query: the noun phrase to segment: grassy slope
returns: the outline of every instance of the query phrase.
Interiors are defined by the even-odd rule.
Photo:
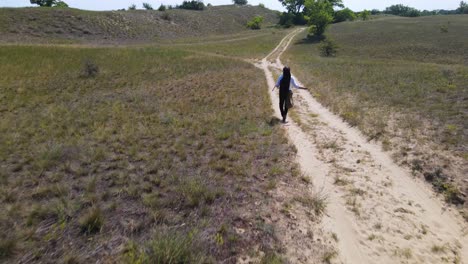
[[[340,47],[338,56],[334,58],[320,57],[319,43],[304,41],[305,34],[299,37],[296,43],[285,56],[299,78],[312,88],[312,93],[322,102],[344,118],[351,124],[357,126],[372,139],[382,140],[384,148],[393,150],[397,159],[403,163],[408,163],[415,173],[435,176],[435,187],[444,192],[452,202],[459,203],[462,196],[453,188],[452,180],[466,192],[467,183],[462,180],[466,174],[468,153],[467,139],[468,131],[468,106],[467,102],[468,58],[468,15],[413,18],[383,18],[375,21],[342,23],[331,26],[327,35],[334,39]],[[443,33],[440,26],[447,26],[449,32]]]
[[[263,75],[251,65],[242,61],[203,55],[172,47],[116,48],[0,46],[0,72],[6,73],[0,77],[0,209],[0,259],[11,261],[36,261],[57,260],[145,262],[163,256],[196,263],[204,259],[210,262],[231,261],[258,245],[264,252],[279,251],[280,244],[275,238],[274,227],[264,224],[262,217],[268,213],[265,202],[281,177],[287,178],[298,172],[289,161],[294,152],[281,132],[271,122],[271,111]],[[83,77],[83,65],[88,61],[97,65],[100,71],[96,77]],[[274,46],[271,33],[258,40],[270,44],[254,51],[253,55],[262,54]],[[246,230],[243,234],[236,233],[235,228]],[[238,43],[239,50],[247,47]],[[161,250],[169,253],[160,255]]]
[[[246,31],[245,23],[257,15],[265,17],[265,25],[271,25],[277,23],[277,12],[265,8],[249,6],[218,6],[208,8],[202,11],[184,10],[169,10],[165,12],[140,10],[134,11],[119,11],[97,12],[72,9],[38,8],[23,8],[19,9],[7,8],[0,8],[0,28],[1,42],[68,43],[72,42],[115,43],[127,43],[158,42],[165,39],[171,39],[224,34],[229,34]]]

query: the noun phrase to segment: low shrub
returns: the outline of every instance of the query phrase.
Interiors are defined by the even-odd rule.
[[[84,63],[83,67],[82,76],[88,78],[94,77],[98,75],[99,71],[99,67],[93,62],[89,60],[86,60]]]
[[[161,4],[158,9],[158,11],[165,11],[166,10],[166,6],[162,4]]]
[[[261,16],[257,16],[252,19],[252,20],[247,23],[247,27],[251,29],[256,30],[261,28],[261,23],[263,22],[264,18]]]
[[[332,39],[328,38],[324,40],[320,46],[320,49],[322,56],[327,57],[334,57],[338,51],[338,46]]]
[[[145,8],[147,10],[153,10],[153,8],[151,4],[147,3],[143,3],[142,6],[143,4],[143,8]]]

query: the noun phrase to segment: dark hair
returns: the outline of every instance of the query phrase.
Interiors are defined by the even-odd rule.
[[[289,91],[290,80],[291,82],[291,77],[290,68],[286,66],[283,69],[283,77],[280,83],[280,88],[284,89],[288,89]]]

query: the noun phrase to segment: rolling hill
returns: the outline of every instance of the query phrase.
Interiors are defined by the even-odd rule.
[[[148,11],[144,10],[126,11],[116,11],[98,12],[73,9],[45,8],[0,8],[0,41],[4,43],[9,42],[23,43],[27,42],[52,43],[118,43],[122,44],[129,43],[156,42],[161,40],[224,34],[232,34],[247,31],[246,23],[255,16],[259,15],[265,18],[264,26],[276,24],[278,20],[278,12],[257,6],[239,6],[231,5],[225,6],[208,7],[202,11],[175,9],[164,11]]]

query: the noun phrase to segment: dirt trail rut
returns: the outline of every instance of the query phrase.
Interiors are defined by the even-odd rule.
[[[468,263],[468,252],[467,225],[456,211],[448,207],[422,182],[412,176],[407,170],[396,165],[387,153],[383,152],[380,146],[369,142],[357,129],[352,128],[317,102],[308,91],[295,90],[295,106],[290,115],[288,124],[283,126],[289,138],[298,150],[297,160],[303,172],[310,176],[316,190],[326,194],[328,198],[326,215],[322,221],[322,228],[336,238],[338,255],[332,262],[341,263]],[[271,91],[274,84],[273,71],[279,74],[283,66],[279,58],[301,28],[287,35],[273,51],[256,65],[264,71],[266,77],[275,114],[280,117],[277,90]],[[311,262],[312,256],[307,256],[307,252],[299,252],[293,248],[289,248],[288,244],[293,245],[292,241],[285,241],[288,258],[298,262],[307,263]]]

